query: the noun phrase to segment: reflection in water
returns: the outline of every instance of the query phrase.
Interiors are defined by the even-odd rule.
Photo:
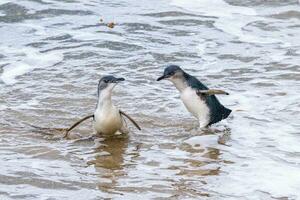
[[[208,146],[207,139],[214,138],[216,138],[216,136],[211,134],[206,134],[208,135],[203,136],[205,135],[196,136],[189,138],[185,143],[181,145],[181,149],[187,152],[189,152],[194,159],[184,159],[184,163],[186,163],[187,167],[182,168],[181,166],[179,175],[193,176],[197,176],[218,175],[220,171],[221,166],[216,166],[215,164],[220,162],[221,161],[220,156],[220,150],[217,148]],[[196,144],[190,144],[189,140],[190,141],[194,141],[193,140],[197,141]]]
[[[96,146],[99,146],[96,150],[97,153],[95,157],[95,160],[91,161],[89,161],[90,165],[92,162],[96,168],[100,167],[113,170],[119,170],[123,168],[122,164],[123,166],[124,155],[123,155],[127,148],[128,144],[128,136],[122,136],[124,137],[113,138],[115,137],[106,138],[105,137],[103,141],[99,141],[95,140]]]
[[[100,178],[98,185],[97,183],[99,189],[104,192],[118,194],[118,192],[112,191],[118,183],[119,176],[124,176],[126,172],[122,170],[124,163],[124,154],[127,149],[128,145],[129,137],[126,135],[122,136],[104,138],[104,140],[95,140],[95,144],[98,148],[94,151],[96,152],[95,159],[88,162],[88,164],[94,166]]]

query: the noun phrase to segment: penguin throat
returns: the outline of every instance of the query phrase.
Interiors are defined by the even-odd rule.
[[[174,85],[177,89],[178,90],[181,92],[188,87],[187,82],[182,78],[172,78],[174,79],[170,79],[170,80]]]
[[[101,91],[98,97],[98,100],[97,107],[105,107],[109,106],[108,107],[112,106],[112,90],[105,90]]]

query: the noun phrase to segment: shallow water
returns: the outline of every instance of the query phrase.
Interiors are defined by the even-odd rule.
[[[300,94],[300,49],[300,2],[291,0],[265,1],[180,0],[128,1],[38,0],[0,0],[0,7],[0,126],[0,199],[97,199],[101,198],[130,199],[300,199]],[[30,124],[52,128],[67,127],[82,116],[92,113],[95,107],[97,83],[103,74],[113,74],[128,80],[116,87],[114,98],[115,103],[139,122],[144,130],[138,131],[132,127],[128,138],[113,139],[102,141],[80,141],[57,139],[38,132]],[[214,126],[209,131],[202,133],[197,130],[197,122],[185,109],[179,99],[178,93],[170,83],[154,81],[162,72],[165,65],[170,63],[178,64],[212,88],[220,88],[229,92],[231,96],[219,96],[222,103],[235,111],[230,118]],[[74,132],[84,135],[92,134],[92,123],[88,122]],[[229,132],[230,137],[225,146],[217,143],[218,137]],[[114,21],[116,25],[112,30],[99,22],[101,18],[106,22]]]

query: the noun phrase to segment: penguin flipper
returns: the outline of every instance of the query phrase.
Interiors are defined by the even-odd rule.
[[[197,95],[204,95],[209,96],[219,94],[229,95],[230,94],[222,90],[214,89],[208,89],[206,90],[198,90],[196,91]]]
[[[65,130],[65,133],[64,138],[67,138],[69,136],[69,132],[81,123],[86,120],[90,118],[94,117],[94,114],[90,115],[89,115],[81,119],[76,122],[69,128]]]
[[[141,130],[140,126],[136,123],[138,122],[134,122],[136,121],[130,117],[130,116],[123,112],[124,111],[119,110],[120,115],[122,116],[122,115],[126,117],[128,119],[130,120],[128,121],[131,121],[135,127],[139,130]]]

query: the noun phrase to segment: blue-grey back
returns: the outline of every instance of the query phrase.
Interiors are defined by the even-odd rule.
[[[228,109],[221,104],[215,95],[210,95],[212,96],[203,96],[198,98],[204,98],[206,103],[208,106],[210,110],[210,121],[209,125],[210,125],[228,117],[232,110]],[[188,85],[194,89],[201,90],[205,90],[210,89],[200,81],[197,78],[186,73],[184,75],[187,81]]]

